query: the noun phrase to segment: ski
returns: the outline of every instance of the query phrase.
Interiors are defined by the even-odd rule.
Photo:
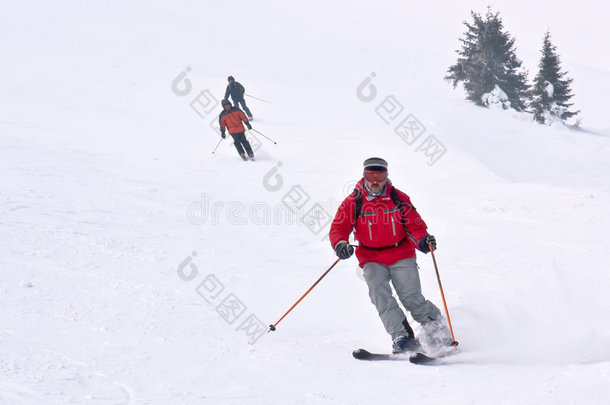
[[[409,357],[409,361],[413,364],[424,365],[435,365],[440,364],[441,360],[440,358],[427,356],[423,353],[419,352],[413,354]]]
[[[409,353],[409,352],[393,354],[387,353],[372,353],[364,349],[357,349],[352,352],[353,357],[359,360],[376,361],[394,361],[398,360],[402,361],[407,360],[413,364],[422,365],[436,365],[441,364],[441,358],[429,356],[421,352]]]
[[[405,360],[408,358],[404,356],[404,353],[395,354],[379,353],[372,353],[364,349],[357,349],[352,352],[353,357],[360,360],[368,360],[372,361],[385,360]]]

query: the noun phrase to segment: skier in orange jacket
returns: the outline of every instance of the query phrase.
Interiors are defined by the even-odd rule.
[[[232,107],[231,103],[224,98],[221,103],[223,108],[223,110],[219,117],[219,122],[222,139],[226,138],[225,130],[228,129],[229,133],[234,138],[234,144],[239,154],[243,160],[253,159],[254,155],[250,144],[246,138],[243,124],[244,122],[248,129],[253,129],[246,116],[238,107]]]

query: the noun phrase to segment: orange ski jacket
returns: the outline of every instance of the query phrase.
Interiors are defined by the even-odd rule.
[[[223,110],[219,117],[219,122],[220,128],[222,133],[224,133],[226,128],[230,134],[233,134],[245,132],[242,122],[246,123],[246,126],[250,129],[251,127],[249,123],[248,119],[244,113],[240,109],[236,107],[232,107],[230,112]]]

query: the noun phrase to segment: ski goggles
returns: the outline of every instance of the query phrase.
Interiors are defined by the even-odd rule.
[[[366,180],[371,182],[373,181],[382,182],[386,180],[388,176],[388,172],[386,171],[381,171],[365,170],[364,172],[364,176]]]

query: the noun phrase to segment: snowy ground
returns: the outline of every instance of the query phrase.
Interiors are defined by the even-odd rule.
[[[0,309],[0,404],[322,404],[417,403],[602,404],[610,394],[610,280],[607,230],[610,226],[610,130],[605,113],[610,75],[608,55],[595,54],[595,44],[610,37],[595,2],[547,15],[548,3],[515,2],[491,4],[503,14],[505,25],[517,38],[518,51],[533,76],[544,32],[550,28],[565,67],[574,78],[575,105],[584,112],[581,132],[533,125],[525,116],[476,108],[441,78],[451,62],[470,7],[484,12],[487,2],[448,4],[336,2],[145,2],[85,4],[76,1],[11,3],[2,23],[0,85]],[[363,159],[375,155],[387,158],[393,183],[409,194],[440,243],[437,257],[461,353],[439,367],[422,367],[403,362],[366,363],[350,357],[355,347],[388,352],[390,343],[369,300],[354,259],[339,264],[272,334],[260,334],[257,326],[275,322],[336,259],[325,237],[329,227],[300,219],[312,209],[331,214],[358,179]],[[274,104],[247,99],[256,119],[252,126],[277,141],[277,146],[258,135],[257,162],[242,162],[227,140],[211,155],[219,139],[212,128],[220,107],[207,108],[206,95],[221,99],[228,74],[232,74],[253,94]],[[441,305],[430,256],[419,255],[425,296]],[[393,129],[411,114],[426,130],[402,140]],[[391,95],[404,109],[384,118],[379,107]],[[304,204],[296,215],[283,204],[291,198]]]

